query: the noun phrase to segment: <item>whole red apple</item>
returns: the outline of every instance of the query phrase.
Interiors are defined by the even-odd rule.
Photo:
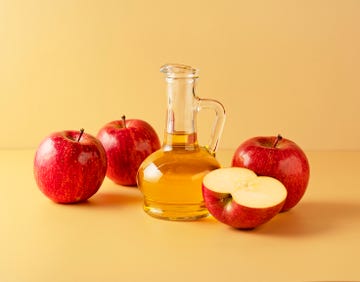
[[[116,120],[108,123],[100,129],[97,135],[98,138],[102,143],[106,151],[108,164],[107,175],[109,178],[119,185],[132,186],[136,186],[136,176],[138,169],[145,158],[155,151],[160,149],[160,141],[156,132],[150,124],[142,120],[136,119],[126,119],[124,115],[121,120]]]
[[[210,172],[204,177],[202,184],[202,190],[205,206],[214,217],[221,222],[235,228],[244,229],[251,229],[267,222],[280,212],[286,199],[287,191],[283,184],[278,180],[274,178],[265,176],[258,176],[252,171],[245,168],[232,167],[216,169]]]
[[[310,169],[308,160],[302,149],[295,143],[278,135],[279,136],[257,137],[251,138],[240,145],[234,153],[232,161],[232,166],[248,168],[253,171],[258,175],[274,177],[282,182],[285,186],[288,192],[286,201],[281,211],[286,211],[292,208],[300,201],[304,194],[308,184],[310,173]]]
[[[34,162],[34,174],[36,182],[41,191],[49,198],[55,202],[60,203],[74,203],[86,200],[96,193],[100,187],[105,177],[107,168],[106,153],[100,141],[93,136],[84,132],[83,129],[79,131],[66,131],[56,132],[50,135],[41,142],[36,152]]]

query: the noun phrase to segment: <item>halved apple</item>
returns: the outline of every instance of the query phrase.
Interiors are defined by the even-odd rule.
[[[202,185],[203,198],[206,206],[210,213],[219,221],[235,228],[244,229],[252,229],[268,221],[281,211],[286,199],[287,191],[284,185],[278,180],[274,178],[265,176],[258,176],[252,171],[245,168],[233,167],[221,168],[211,171],[204,177]]]

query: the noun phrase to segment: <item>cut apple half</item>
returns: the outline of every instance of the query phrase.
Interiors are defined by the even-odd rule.
[[[203,180],[202,190],[205,204],[210,213],[219,221],[236,228],[247,229],[254,228],[268,221],[278,213],[279,213],[286,199],[287,191],[284,185],[278,180],[274,178],[265,176],[258,176],[252,171],[245,168],[233,167],[222,168],[212,171],[205,176]]]

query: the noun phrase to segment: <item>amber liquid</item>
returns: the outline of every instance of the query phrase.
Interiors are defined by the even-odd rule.
[[[161,149],[149,156],[142,164],[138,172],[138,185],[144,196],[144,210],[152,216],[165,219],[174,220],[195,220],[207,216],[208,212],[203,201],[202,190],[202,181],[205,174],[221,166],[217,161],[206,149],[199,147],[195,141],[197,136],[183,134],[181,135],[168,135],[166,138],[171,140]]]

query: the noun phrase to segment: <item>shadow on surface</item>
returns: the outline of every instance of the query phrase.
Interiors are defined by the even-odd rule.
[[[119,187],[117,191],[111,190],[113,191],[100,190],[92,197],[86,201],[81,203],[76,204],[79,206],[88,206],[92,208],[101,207],[101,208],[121,206],[130,205],[139,205],[141,208],[143,201],[140,191],[137,190],[137,188],[129,187],[131,188],[125,187]]]
[[[281,213],[276,216],[269,222],[251,231],[257,234],[284,236],[290,236],[294,237],[301,236],[310,236],[318,234],[316,233],[339,232],[344,229],[351,228],[353,224],[357,224],[360,220],[360,206],[359,202],[343,202],[339,201],[335,202],[322,201],[315,201],[313,202],[304,202],[299,204],[298,206],[287,212]]]

